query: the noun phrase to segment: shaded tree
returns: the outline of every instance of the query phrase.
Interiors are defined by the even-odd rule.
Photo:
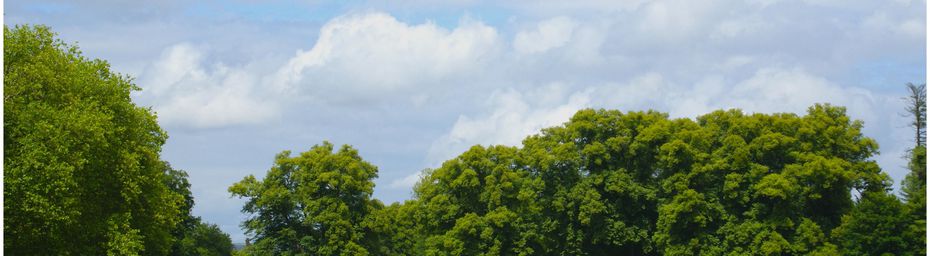
[[[902,193],[904,197],[911,222],[906,232],[912,254],[926,254],[926,170],[926,141],[925,137],[926,133],[926,91],[925,84],[917,85],[908,82],[907,87],[909,94],[905,99],[908,113],[912,119],[910,125],[914,128],[915,134],[915,147],[910,150],[908,155],[909,161],[908,168],[910,171],[902,182]]]
[[[362,223],[365,245],[371,255],[417,255],[423,250],[417,245],[422,245],[422,234],[415,216],[417,210],[419,206],[417,200],[409,200],[403,203],[394,203],[385,207],[379,200],[371,200],[372,210]]]
[[[181,196],[184,200],[179,212],[181,219],[172,231],[174,239],[169,255],[179,256],[210,255],[231,255],[233,246],[228,234],[224,233],[214,224],[204,223],[200,217],[193,216],[192,211],[194,204],[194,199],[190,189],[191,185],[188,180],[188,174],[183,170],[173,169],[167,162],[164,163],[166,175],[164,182],[172,192]]]
[[[833,230],[833,235],[842,249],[842,253],[846,255],[914,255],[909,252],[907,238],[902,231],[906,230],[910,220],[903,204],[893,195],[883,192],[866,192],[852,211],[842,219],[842,225]]]
[[[902,183],[902,192],[906,203],[907,217],[910,221],[908,226],[903,232],[909,243],[909,252],[915,255],[926,255],[926,167],[926,146],[919,146],[911,150],[909,166],[910,171],[907,175]]]
[[[192,228],[185,231],[184,236],[176,242],[178,250],[174,251],[171,255],[210,256],[225,256],[232,255],[233,246],[228,234],[221,231],[217,225],[205,223],[197,220]]]

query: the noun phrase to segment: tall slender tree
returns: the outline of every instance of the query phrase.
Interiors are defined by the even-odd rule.
[[[926,90],[926,84],[916,85],[912,83],[907,83],[906,86],[910,95],[904,98],[907,104],[907,109],[909,117],[913,119],[910,124],[915,130],[915,140],[916,146],[923,146],[926,142],[926,103],[927,99]]]

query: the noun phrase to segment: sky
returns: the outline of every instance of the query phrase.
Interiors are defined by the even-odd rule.
[[[719,109],[739,108],[748,113],[804,112],[815,102],[847,106],[849,116],[865,122],[864,134],[879,141],[881,154],[873,157],[898,186],[906,173],[904,155],[913,142],[902,99],[906,83],[926,83],[926,0],[868,1],[848,0],[648,1],[487,1],[453,0],[437,4],[426,1],[223,1],[7,0],[4,5],[4,24],[46,24],[64,41],[78,45],[86,57],[108,60],[113,70],[131,76],[142,90],[131,95],[136,104],[152,108],[170,137],[162,150],[163,159],[189,173],[196,204],[192,213],[220,226],[237,243],[246,239],[239,225],[247,216],[240,211],[245,200],[231,197],[226,188],[250,174],[263,177],[279,151],[303,152],[325,140],[355,147],[364,159],[380,168],[373,197],[388,203],[407,200],[421,170],[437,166],[475,144],[520,145],[521,139],[546,127],[560,125],[581,108],[604,108],[631,111],[656,109],[677,118],[692,118]]]

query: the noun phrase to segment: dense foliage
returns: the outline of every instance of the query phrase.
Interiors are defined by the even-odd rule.
[[[83,57],[77,48],[63,43],[45,26],[19,26],[12,28],[4,27],[4,235],[4,253],[11,255],[164,255],[169,254],[184,255],[172,245],[191,236],[192,249],[207,240],[216,241],[216,226],[199,227],[199,220],[191,221],[189,214],[193,202],[185,174],[171,169],[158,155],[168,135],[158,126],[152,110],[137,106],[130,100],[130,91],[138,90],[129,77],[112,72],[107,62]],[[192,231],[180,230],[181,225],[195,227]],[[229,254],[230,246],[221,254]]]
[[[290,157],[290,152],[284,151],[275,157],[275,164],[261,182],[251,175],[229,188],[234,195],[248,199],[243,211],[254,215],[242,225],[255,239],[255,243],[248,249],[250,253],[262,255],[317,255],[362,254],[368,251],[363,245],[365,234],[361,224],[366,217],[380,203],[370,199],[374,186],[373,180],[377,175],[377,168],[361,159],[356,150],[346,145],[334,153],[332,144],[327,142],[295,157]]]
[[[185,171],[181,170],[172,169],[168,163],[165,163],[167,177],[166,175],[165,183],[171,191],[182,196],[184,200],[180,208],[181,219],[171,232],[174,238],[169,255],[176,256],[191,256],[202,255],[206,256],[219,255],[231,255],[233,246],[228,234],[224,233],[214,224],[204,223],[200,217],[195,216],[191,213],[194,203],[194,199],[190,189],[190,184],[187,179],[188,175]]]
[[[738,110],[718,111],[693,119],[671,119],[664,113],[582,109],[563,126],[549,128],[524,140],[522,147],[475,146],[436,169],[427,170],[415,188],[415,199],[386,206],[368,198],[374,169],[347,146],[334,156],[328,142],[294,158],[281,154],[263,182],[250,176],[229,189],[236,195],[250,198],[243,211],[254,215],[245,224],[257,240],[250,250],[256,254],[333,255],[636,255],[881,255],[923,255],[923,177],[925,169],[923,148],[914,149],[913,177],[906,180],[906,204],[890,193],[890,180],[870,158],[878,152],[877,142],[861,134],[862,122],[850,119],[842,107],[815,104],[804,117],[793,114],[745,114]],[[311,240],[326,236],[330,228],[355,247],[334,247],[330,240]],[[361,195],[349,197],[318,193],[324,187]],[[318,200],[335,207],[320,212]],[[342,205],[358,205],[350,215]]]

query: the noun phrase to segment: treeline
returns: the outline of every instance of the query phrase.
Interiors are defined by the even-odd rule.
[[[346,145],[337,150],[327,141],[293,157],[287,150],[277,156],[273,166],[261,181],[250,175],[230,188],[232,194],[249,199],[243,210],[253,216],[243,223],[254,243],[242,252],[251,255],[839,255],[925,255],[924,146],[918,145],[912,152],[911,173],[904,183],[905,203],[891,193],[891,180],[870,157],[878,152],[877,142],[861,134],[862,122],[849,119],[842,107],[815,104],[804,117],[793,114],[745,114],[738,110],[718,111],[693,119],[672,119],[660,112],[626,112],[588,109],[577,112],[569,122],[524,139],[522,147],[476,146],[434,170],[426,170],[414,190],[414,199],[386,206],[370,198],[377,169],[359,156],[357,151]]]
[[[674,119],[663,113],[587,109],[577,112],[568,122],[524,139],[522,147],[476,146],[436,168],[425,170],[409,201],[387,205],[371,197],[378,168],[364,160],[354,148],[324,142],[296,155],[286,151],[277,155],[270,170],[260,179],[250,175],[228,188],[232,195],[247,199],[242,210],[250,216],[243,224],[251,243],[240,251],[233,251],[228,235],[190,213],[194,203],[185,171],[174,169],[158,155],[168,135],[158,126],[153,111],[132,104],[129,93],[137,89],[130,78],[110,71],[106,61],[85,59],[77,48],[63,43],[44,26],[4,27],[4,253],[15,255],[587,255],[925,255],[926,178],[925,117],[925,86],[910,85],[909,111],[914,117],[915,145],[909,154],[911,172],[902,183],[901,198],[891,193],[891,180],[871,158],[878,153],[878,143],[862,134],[862,123],[847,116],[844,108],[826,104],[811,106],[806,114],[746,114],[738,110],[717,111],[692,119]]]
[[[154,112],[131,103],[130,92],[138,89],[129,77],[112,72],[107,62],[83,57],[78,49],[59,40],[45,26],[19,26],[12,28],[4,26],[4,254],[13,255],[230,255],[232,250],[231,240],[216,225],[204,223],[200,218],[190,215],[194,203],[186,173],[172,168],[158,156],[168,135],[158,126]]]

